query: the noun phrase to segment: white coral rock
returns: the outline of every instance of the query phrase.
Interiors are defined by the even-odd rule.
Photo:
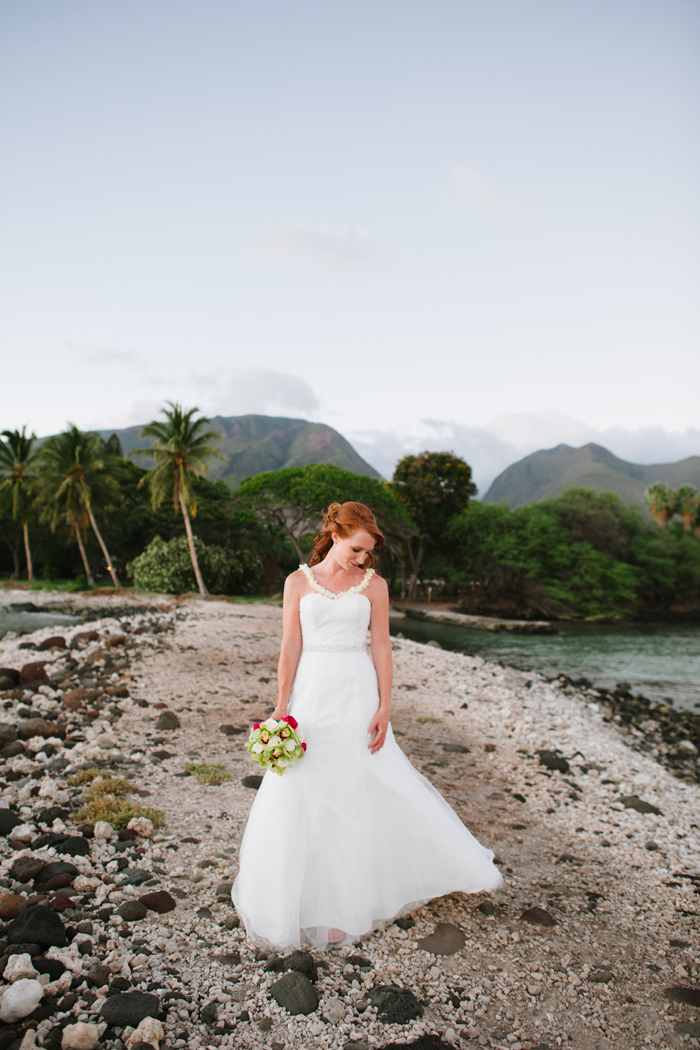
[[[161,1022],[156,1019],[150,1017],[146,1017],[141,1021],[136,1029],[131,1033],[126,1042],[127,1050],[129,1050],[139,1042],[144,1042],[149,1044],[157,1050],[160,1042],[164,1037],[164,1030]]]
[[[139,837],[148,838],[153,837],[154,831],[154,826],[150,819],[143,817],[135,817],[130,820],[127,826],[128,830],[134,830]]]
[[[27,1016],[36,1009],[44,993],[43,987],[38,980],[26,978],[18,980],[5,991],[2,997],[2,1004],[0,1008],[0,1018],[3,1022],[11,1024]]]
[[[68,1025],[63,1029],[61,1045],[62,1050],[94,1050],[99,1040],[99,1033],[98,1026],[93,1024],[80,1022],[74,1024]]]
[[[3,976],[9,983],[14,983],[19,980],[25,978],[37,979],[38,974],[31,961],[31,957],[28,953],[11,955],[3,972]]]
[[[100,819],[94,826],[94,835],[96,839],[104,840],[108,840],[112,839],[115,833],[113,827],[109,822]]]

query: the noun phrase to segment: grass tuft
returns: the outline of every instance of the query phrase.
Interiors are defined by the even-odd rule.
[[[92,824],[102,820],[107,822],[117,830],[126,828],[130,820],[137,817],[145,817],[152,821],[155,829],[161,827],[165,821],[165,814],[160,810],[150,807],[143,807],[134,804],[125,799],[120,799],[113,796],[103,796],[92,800],[74,814],[74,819]]]
[[[183,767],[195,777],[200,784],[220,784],[232,779],[231,775],[222,763],[202,763],[186,762]]]
[[[89,783],[97,777],[102,776],[102,772],[99,768],[91,767],[93,768],[82,769],[71,775],[67,778],[67,782],[71,787],[81,786],[86,783]]]
[[[441,724],[441,719],[431,716],[420,717],[417,721],[421,723],[428,724],[430,723]]]
[[[126,828],[131,819],[137,817],[146,817],[151,820],[155,828],[161,827],[165,821],[165,816],[162,810],[136,805],[123,797],[138,789],[135,785],[121,777],[101,776],[99,770],[83,770],[75,774],[76,786],[80,783],[88,783],[83,793],[85,805],[74,814],[74,819],[93,824],[101,820],[107,821],[116,830]]]

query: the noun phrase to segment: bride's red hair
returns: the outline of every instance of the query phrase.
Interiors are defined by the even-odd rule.
[[[375,550],[384,547],[385,539],[378,526],[371,509],[361,503],[349,501],[342,504],[332,503],[323,517],[324,524],[314,540],[313,552],[309,561],[310,566],[317,564],[325,558],[333,544],[333,535],[337,534],[342,538],[347,538],[361,528],[375,538]],[[375,566],[375,559],[372,552],[368,552],[364,563],[365,569]]]

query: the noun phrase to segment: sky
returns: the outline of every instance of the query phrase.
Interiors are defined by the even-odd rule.
[[[700,121],[700,7],[695,0],[361,0],[333,3],[310,0],[0,0],[0,347],[3,382],[2,426],[53,433],[69,422],[100,428],[148,422],[168,398],[224,415],[259,412],[329,423],[387,476],[406,451],[449,448],[468,458],[482,491],[501,469],[534,449],[596,440],[633,462],[665,462],[700,453],[699,389]]]

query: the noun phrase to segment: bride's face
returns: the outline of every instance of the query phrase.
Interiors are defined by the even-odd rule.
[[[359,529],[346,539],[335,534],[333,538],[333,548],[336,560],[348,571],[355,568],[364,568],[366,554],[374,549],[375,543],[374,537],[363,529]]]

